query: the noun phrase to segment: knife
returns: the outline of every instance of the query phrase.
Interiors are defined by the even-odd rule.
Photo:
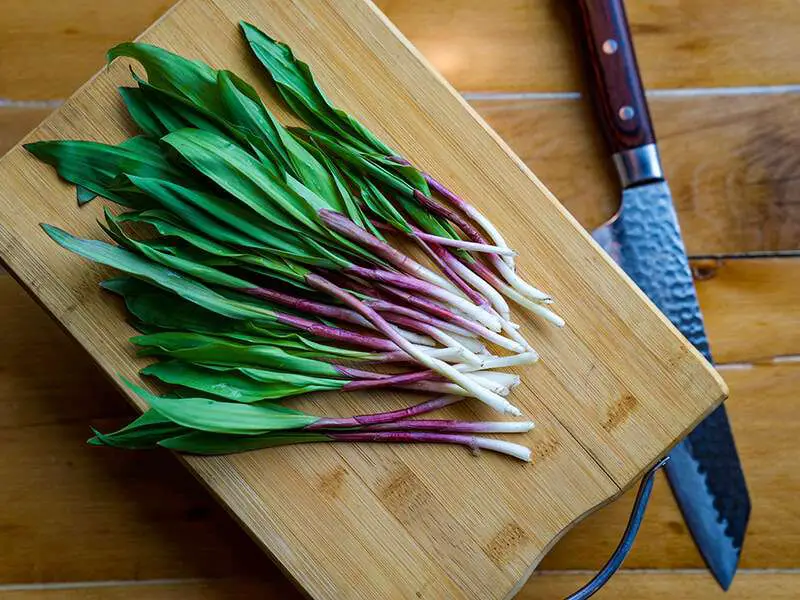
[[[696,294],[670,191],[664,177],[622,0],[576,0],[576,11],[590,92],[623,189],[620,209],[612,219],[593,233],[595,239],[708,361],[712,359]],[[750,500],[725,408],[721,404],[672,451],[665,469],[671,488],[691,534],[706,564],[723,589],[728,589],[735,574],[750,513]]]

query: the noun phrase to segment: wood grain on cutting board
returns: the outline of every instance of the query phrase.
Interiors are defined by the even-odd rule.
[[[534,448],[534,464],[524,465],[486,454],[478,460],[458,449],[370,447],[295,447],[221,458],[186,459],[190,467],[309,594],[317,598],[358,597],[502,598],[521,583],[554,539],[573,522],[632,483],[647,466],[725,396],[721,380],[595,247],[574,221],[506,148],[368,5],[357,0],[273,2],[185,0],[143,38],[237,72],[254,82],[262,82],[234,24],[244,17],[291,44],[313,67],[330,95],[398,149],[483,207],[523,255],[520,271],[552,293],[569,325],[561,332],[520,314],[518,318],[543,356],[543,363],[526,370],[514,400],[539,426],[525,441]],[[17,147],[0,164],[0,248],[5,263],[110,374],[132,375],[139,364],[133,360],[119,306],[99,292],[96,283],[109,272],[61,251],[39,231],[38,222],[47,221],[82,235],[98,236],[99,201],[79,211],[73,200],[74,191]],[[114,86],[128,79],[126,66],[118,63],[79,92],[32,136],[36,139],[67,137],[120,141],[130,126],[121,114]],[[304,400],[303,408],[346,413],[399,405],[400,395]],[[482,407],[471,407],[470,414],[489,415]]]

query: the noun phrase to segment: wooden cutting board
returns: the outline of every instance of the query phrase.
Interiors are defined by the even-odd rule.
[[[269,96],[267,81],[241,40],[235,23],[244,18],[290,44],[313,68],[328,94],[416,164],[421,165],[486,211],[520,252],[519,269],[527,278],[552,293],[568,325],[560,331],[516,311],[525,333],[542,355],[542,362],[519,370],[524,380],[512,398],[537,424],[536,430],[517,439],[533,448],[532,465],[485,453],[477,458],[460,448],[329,445],[288,447],[227,457],[182,459],[312,598],[470,598],[484,600],[511,597],[549,548],[573,523],[620,493],[727,395],[723,381],[593,242],[524,165],[371,4],[356,0],[185,0],[145,33],[141,39],[240,73]],[[77,209],[73,189],[17,146],[0,163],[0,257],[24,285],[85,348],[110,376],[134,376],[141,362],[134,358],[120,304],[96,286],[110,272],[59,249],[37,226],[49,222],[82,236],[103,237],[97,223],[102,201]],[[117,142],[132,132],[115,88],[128,80],[127,65],[120,61],[91,80],[27,139],[78,138]],[[296,404],[319,413],[350,414],[400,406],[409,398],[387,394],[316,397]],[[483,406],[454,407],[453,415],[492,418]],[[269,104],[285,118],[273,96]]]

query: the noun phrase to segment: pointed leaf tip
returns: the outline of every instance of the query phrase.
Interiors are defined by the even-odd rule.
[[[40,223],[40,226],[49,237],[61,245],[63,245],[61,240],[67,240],[74,237],[65,231],[53,225],[45,223]]]

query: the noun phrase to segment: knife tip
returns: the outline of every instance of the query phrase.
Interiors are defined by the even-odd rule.
[[[724,591],[728,591],[731,586],[737,570],[739,561],[739,553],[737,553],[723,557],[718,555],[715,560],[709,562],[708,566],[711,573],[719,585]]]

